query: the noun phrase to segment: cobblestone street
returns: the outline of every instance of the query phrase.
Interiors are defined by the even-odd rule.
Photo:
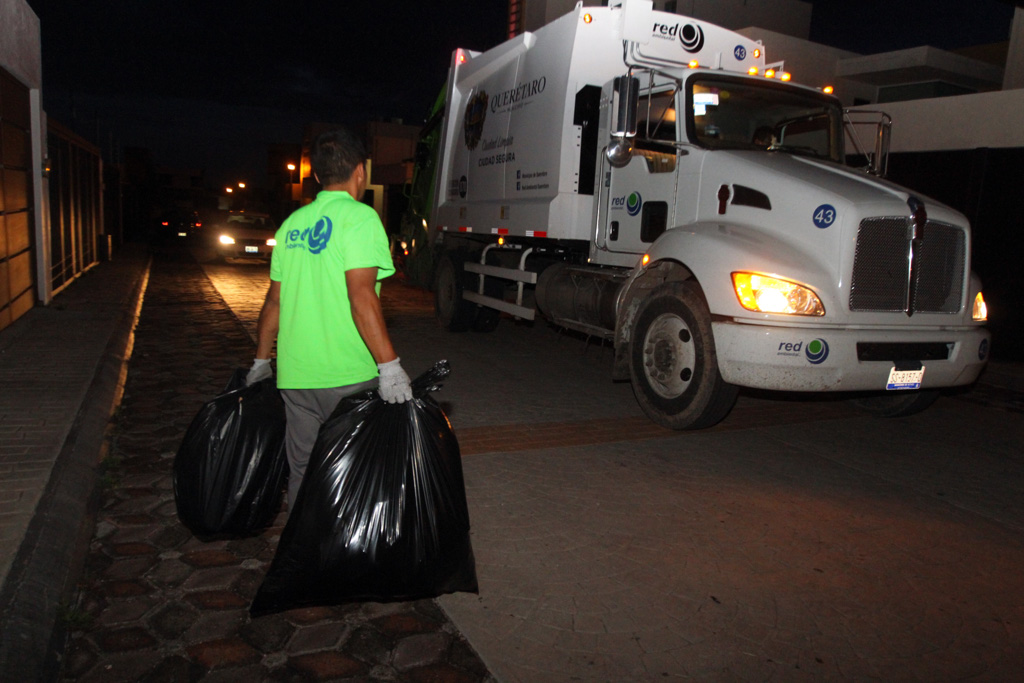
[[[203,402],[219,393],[233,370],[251,363],[253,344],[247,332],[188,252],[156,253],[135,339],[125,396],[112,431],[104,466],[100,506],[79,603],[68,607],[62,618],[71,635],[61,676],[64,681],[287,681],[291,680],[490,681],[486,668],[432,600],[387,604],[369,603],[297,610],[250,620],[247,609],[275,550],[285,514],[259,537],[204,542],[196,539],[177,520],[170,467],[185,430]]]

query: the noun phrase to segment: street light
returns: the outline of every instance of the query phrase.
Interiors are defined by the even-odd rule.
[[[226,193],[230,193],[229,194],[233,192],[233,188],[229,187],[226,187],[225,189]]]
[[[246,186],[245,182],[240,182],[242,181],[238,182],[238,186],[240,189],[244,189]]]

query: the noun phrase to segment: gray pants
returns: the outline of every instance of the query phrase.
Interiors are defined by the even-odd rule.
[[[377,378],[366,382],[339,387],[320,389],[282,389],[281,394],[285,404],[286,420],[285,449],[290,470],[287,494],[289,513],[293,509],[320,426],[327,420],[341,399],[352,394],[376,388],[378,383]]]

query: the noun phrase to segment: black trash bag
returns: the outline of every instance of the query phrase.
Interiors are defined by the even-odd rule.
[[[289,514],[274,559],[249,611],[253,616],[302,607],[361,601],[387,602],[420,599],[458,591],[479,592],[469,534],[470,524],[458,443],[443,410],[428,393],[439,388],[437,382],[449,374],[448,361],[442,361],[412,382],[414,400],[399,404],[387,404],[373,390],[344,398],[320,430],[294,508]]]
[[[270,525],[280,508],[288,468],[284,450],[285,419],[284,404],[272,377],[247,387],[244,381],[248,370],[238,369],[234,373],[224,392],[202,407],[188,428],[173,463],[173,485],[178,516],[184,525],[197,536],[248,535],[256,533]]]

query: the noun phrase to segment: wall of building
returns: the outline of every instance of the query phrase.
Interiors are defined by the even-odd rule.
[[[1024,88],[1015,90],[871,105],[853,109],[883,109],[893,118],[892,153],[985,148],[1013,148],[1024,147],[1024,127],[1021,123],[1024,106]]]
[[[1024,88],[1024,8],[1017,6],[1011,28],[1011,34],[1009,42],[1008,54],[1005,65],[1003,88],[1005,90]]]
[[[0,32],[0,64],[20,81],[29,88],[39,90],[42,86],[41,47],[40,49],[40,24],[38,18],[24,0],[0,0],[0,24],[3,28]]]
[[[24,0],[0,0],[0,86],[4,90],[0,110],[0,125],[3,129],[1,167],[3,171],[3,191],[7,201],[0,200],[0,327],[6,326],[22,315],[38,301],[48,302],[51,296],[47,274],[49,264],[46,204],[46,189],[42,176],[44,152],[44,115],[42,111],[40,91],[42,79],[40,25],[38,18]]]

